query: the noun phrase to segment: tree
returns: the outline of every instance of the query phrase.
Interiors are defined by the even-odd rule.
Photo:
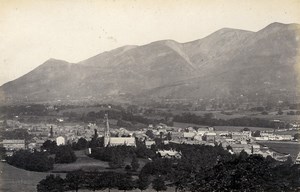
[[[41,149],[44,150],[48,151],[50,154],[54,154],[56,152],[57,146],[56,142],[55,141],[47,140],[42,144],[42,145]]]
[[[80,138],[77,143],[77,147],[79,150],[84,149],[86,149],[88,144],[88,141],[84,138]]]
[[[88,146],[91,148],[102,147],[104,146],[104,137],[101,137],[97,138],[93,137],[89,143],[88,142]]]
[[[294,140],[299,140],[300,138],[300,134],[299,133],[295,133],[297,134],[294,134]]]
[[[104,185],[102,185],[105,190],[106,187],[109,191],[110,192],[110,190],[117,187],[118,179],[119,181],[118,173],[112,172],[103,172],[102,175],[102,184]]]
[[[250,131],[250,129],[245,127],[245,128],[242,129],[242,131]]]
[[[150,184],[150,182],[148,176],[139,175],[139,177],[137,181],[136,187],[141,190],[141,192],[144,190],[146,190]]]
[[[126,165],[125,168],[125,169],[128,173],[132,168],[130,165]]]
[[[170,141],[171,139],[172,141],[172,137],[170,132],[168,132],[165,139]]]
[[[157,192],[160,191],[165,191],[167,188],[165,184],[165,182],[162,177],[163,176],[155,176],[157,177],[153,180],[152,184],[153,190],[154,188]]]
[[[64,181],[59,175],[55,176],[53,174],[49,174],[51,175],[46,176],[46,178],[40,181],[37,186],[37,191],[40,192],[61,192],[65,191],[64,188]]]
[[[90,174],[86,174],[84,179],[85,179],[86,188],[89,190],[95,191],[97,190],[101,190],[105,189],[104,187],[102,174],[96,173],[88,173]]]
[[[229,145],[225,148],[229,151],[233,151],[233,148]]]
[[[260,137],[260,132],[261,131],[257,130],[253,133],[253,137]]]
[[[85,180],[84,172],[81,170],[77,170],[79,171],[75,171],[67,173],[65,181],[65,183],[68,189],[75,190],[77,192],[83,184]]]
[[[110,168],[114,169],[119,168],[121,168],[124,164],[124,158],[120,153],[112,151],[111,159],[109,163]]]
[[[4,160],[6,157],[6,149],[4,147],[0,147],[0,160]]]
[[[248,154],[243,150],[242,150],[239,155],[239,159],[244,160],[247,158],[248,158]]]
[[[135,154],[134,154],[132,158],[131,166],[133,171],[137,171],[140,166],[139,162]]]
[[[38,152],[36,151],[32,153],[32,152],[25,150],[18,150],[20,151],[16,151],[11,157],[7,157],[7,162],[12,165],[17,167],[20,168],[31,171],[37,171],[39,172],[48,171],[52,169],[53,169],[53,159],[48,157],[47,153],[43,152]]]
[[[150,138],[153,139],[155,138],[154,134],[152,130],[147,130],[145,134]]]
[[[70,146],[59,146],[58,145],[57,150],[55,154],[55,162],[58,163],[70,163],[75,162],[77,158],[74,152]]]
[[[288,156],[287,160],[285,162],[286,165],[290,165],[290,166],[294,163],[291,156]]]
[[[119,178],[117,183],[116,183],[118,190],[124,190],[124,192],[128,190],[132,190],[134,187],[134,182],[132,180],[131,176],[127,174],[120,174],[116,176],[120,177]]]
[[[279,108],[277,114],[278,115],[283,115],[283,112],[281,108]]]

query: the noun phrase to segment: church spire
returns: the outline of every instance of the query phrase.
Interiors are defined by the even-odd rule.
[[[109,122],[108,115],[106,112],[105,117],[106,125],[104,135],[104,147],[108,146],[108,145],[110,141],[110,131]]]

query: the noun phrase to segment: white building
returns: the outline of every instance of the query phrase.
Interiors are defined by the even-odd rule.
[[[65,138],[61,136],[60,136],[56,138],[56,142],[58,146],[61,145],[65,145]]]
[[[2,143],[4,148],[7,150],[14,150],[25,149],[25,142],[24,138],[23,140],[12,140],[4,139]]]

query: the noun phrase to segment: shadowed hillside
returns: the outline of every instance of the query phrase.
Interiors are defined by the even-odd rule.
[[[295,70],[297,52],[299,45],[300,28],[298,24],[290,24],[272,23],[260,31],[256,32],[225,28],[215,32],[205,38],[182,44],[172,40],[157,41],[143,46],[124,46],[111,51],[102,53],[73,65],[65,61],[50,59],[29,73],[0,87],[4,102],[41,102],[63,100],[75,100],[73,101],[112,99],[111,100],[141,98],[145,99],[163,97],[173,98],[236,97],[242,95],[251,100],[258,95],[266,99],[271,95],[277,94],[279,98],[294,97],[296,93],[297,80],[298,76]]]

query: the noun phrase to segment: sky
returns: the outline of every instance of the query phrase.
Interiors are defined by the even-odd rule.
[[[300,0],[201,0],[94,0],[0,0],[0,85],[17,78],[27,73],[51,58],[59,59],[74,63],[81,61],[105,51],[126,45],[141,45],[164,39],[172,39],[182,43],[202,38],[217,30],[226,27],[254,31],[258,31],[273,22],[292,23],[300,23]]]

